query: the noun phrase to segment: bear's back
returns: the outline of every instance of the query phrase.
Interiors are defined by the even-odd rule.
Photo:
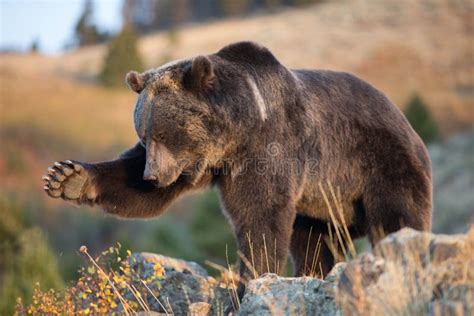
[[[403,126],[403,128],[409,128],[409,124],[400,110],[381,92],[368,83],[357,77],[349,73],[326,70],[293,70],[300,87],[308,98],[301,100],[307,102],[308,110],[312,110],[322,114],[332,114],[337,115],[328,119],[338,117],[356,121],[363,121],[367,124],[387,123],[387,121]]]
[[[359,133],[366,134],[378,134],[393,138],[407,146],[412,147],[424,146],[420,138],[413,129],[400,109],[396,106],[380,91],[361,79],[349,73],[324,70],[291,70],[297,82],[299,94],[299,102],[303,104],[303,108],[314,117],[315,132],[326,134],[335,138],[344,137],[344,146]],[[366,137],[358,137],[359,142]]]

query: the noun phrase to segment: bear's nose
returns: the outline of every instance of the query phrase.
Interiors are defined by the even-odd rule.
[[[143,175],[143,180],[148,181],[155,181],[157,180],[157,176],[156,176],[155,172],[153,172],[152,168],[151,168],[149,163],[146,163],[145,168]]]
[[[154,175],[148,174],[144,174],[143,176],[143,180],[148,181],[156,181],[157,179],[158,178]]]

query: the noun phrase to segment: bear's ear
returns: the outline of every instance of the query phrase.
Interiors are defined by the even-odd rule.
[[[208,57],[204,56],[198,56],[194,58],[190,72],[190,85],[195,89],[200,92],[204,92],[209,90],[213,85],[215,77],[213,66],[211,61]]]
[[[131,71],[127,73],[126,77],[126,81],[128,85],[131,89],[137,93],[139,93],[143,90],[145,85],[145,81],[142,75],[135,71]]]

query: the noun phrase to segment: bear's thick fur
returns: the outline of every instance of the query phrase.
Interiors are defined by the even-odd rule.
[[[340,202],[345,221],[353,238],[367,235],[373,244],[380,238],[380,231],[390,233],[406,226],[419,230],[430,230],[432,201],[431,166],[425,146],[399,109],[391,103],[385,95],[367,83],[348,73],[320,70],[291,70],[282,65],[268,49],[250,41],[230,45],[213,54],[174,62],[141,74],[132,71],[126,76],[129,87],[139,94],[134,116],[139,142],[116,160],[98,163],[86,163],[71,161],[58,162],[49,169],[45,189],[50,196],[99,206],[109,213],[123,217],[152,217],[161,214],[170,203],[184,192],[213,185],[218,187],[225,213],[234,229],[240,252],[254,267],[241,263],[241,275],[258,275],[263,272],[281,272],[290,251],[293,258],[297,275],[306,274],[318,240],[322,241],[316,263],[317,271],[326,274],[335,262],[327,244],[330,215],[324,193],[333,204],[332,191]]]

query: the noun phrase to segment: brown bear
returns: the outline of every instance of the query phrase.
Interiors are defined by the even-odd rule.
[[[382,93],[364,81],[348,73],[323,70],[291,70],[282,65],[268,49],[251,42],[240,42],[225,47],[214,54],[173,62],[143,73],[131,72],[125,78],[131,89],[140,95],[133,115],[139,142],[115,160],[97,163],[70,161],[57,162],[49,168],[44,189],[52,197],[75,201],[80,204],[98,205],[108,213],[123,217],[153,217],[161,214],[172,201],[185,192],[215,185],[219,190],[224,211],[233,227],[242,258],[239,270],[242,276],[257,275],[263,272],[281,272],[290,251],[297,276],[309,273],[307,256],[318,249],[317,270],[324,276],[334,264],[334,257],[327,243],[331,218],[324,191],[329,195],[331,186],[336,191],[348,230],[353,238],[367,235],[373,245],[381,236],[377,232],[391,233],[405,226],[420,230],[429,230],[431,225],[432,197],[431,165],[425,146],[399,109]]]

